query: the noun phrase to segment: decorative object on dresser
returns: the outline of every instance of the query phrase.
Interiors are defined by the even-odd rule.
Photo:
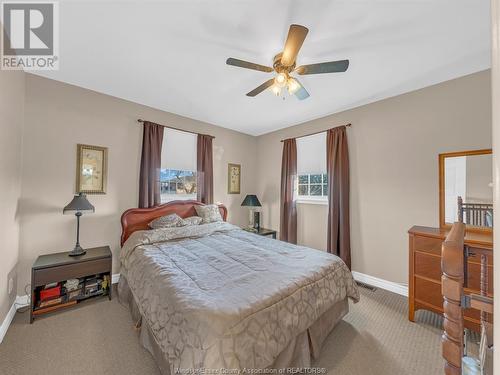
[[[111,282],[112,262],[112,255],[109,245],[95,248],[87,249],[86,254],[77,258],[68,258],[66,252],[57,253],[39,256],[32,267],[31,278],[31,292],[30,323],[32,323],[35,316],[41,315],[74,305],[89,298],[105,295],[111,300],[112,294]]]
[[[441,251],[443,242],[450,231],[448,228],[438,228],[415,226],[409,230],[409,321],[415,321],[415,313],[419,308],[443,314],[443,302],[441,276]],[[467,262],[467,273],[464,281],[466,294],[480,294],[481,286],[481,261],[479,252],[487,257],[487,285],[485,289],[488,296],[493,296],[493,237],[491,232],[482,232],[466,231],[464,244],[468,247],[469,255]],[[464,309],[464,326],[479,332],[480,326],[480,314],[477,310]]]
[[[261,227],[257,228],[242,228],[245,230],[254,233],[258,235],[265,236],[270,236],[274,239],[276,239],[277,235],[277,231],[275,230],[274,230]]]
[[[77,144],[77,163],[76,186],[76,193],[99,194],[106,194],[107,176],[107,167],[108,149],[105,147]]]
[[[229,163],[228,166],[228,194],[240,194],[241,174],[241,165],[239,164],[233,164]]]
[[[88,201],[85,194],[81,193],[74,196],[72,200],[68,205],[63,208],[63,214],[70,214],[74,213],[77,219],[77,236],[76,243],[74,249],[67,255],[72,256],[80,256],[85,254],[85,250],[80,246],[79,240],[80,218],[83,213],[94,213],[95,209],[93,205]]]
[[[261,207],[261,204],[256,195],[247,195],[241,205],[242,206],[246,207],[250,207],[249,214],[249,228],[259,229],[260,227],[260,212],[256,211],[254,207]]]

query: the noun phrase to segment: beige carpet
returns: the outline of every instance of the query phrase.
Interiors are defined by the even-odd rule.
[[[49,374],[53,375],[84,374],[135,374],[146,375],[159,373],[149,353],[140,346],[128,310],[115,299],[110,302],[104,299],[84,303],[74,308],[38,319],[33,325],[28,325],[28,313],[17,314],[0,348],[0,375],[32,375]],[[327,368],[330,374],[398,375],[424,374],[443,374],[443,363],[440,350],[440,318],[432,313],[422,312],[416,314],[420,323],[410,323],[407,319],[407,299],[380,289],[374,292],[361,288],[361,302],[351,306],[351,312],[334,330],[325,343],[321,357],[314,365]]]

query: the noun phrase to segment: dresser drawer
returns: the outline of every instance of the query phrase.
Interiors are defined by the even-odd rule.
[[[40,286],[53,282],[57,282],[67,280],[73,278],[77,278],[100,273],[111,273],[111,258],[105,258],[103,259],[99,259],[78,263],[58,266],[49,268],[37,269],[33,270],[33,287]]]
[[[468,262],[468,283],[467,288],[477,291],[478,294],[480,290],[481,265],[476,263]],[[492,265],[487,267],[488,276],[487,281],[488,279],[488,293],[491,294],[493,293],[493,269]]]
[[[437,308],[442,310],[443,302],[441,291],[441,284],[427,280],[416,277],[415,280],[415,298],[418,300],[436,307]]]
[[[441,283],[441,257],[434,256],[429,254],[421,253],[415,253],[415,275],[425,277]],[[479,292],[480,288],[480,283],[481,265],[477,263],[468,261],[468,284],[466,288]],[[493,267],[488,265],[488,291],[491,295],[493,292]]]
[[[435,283],[427,280],[421,279],[417,277],[415,287],[415,298],[421,302],[429,304],[442,311],[443,307],[443,300],[441,288],[441,284]],[[480,311],[470,308],[467,309],[464,309],[464,316],[476,320],[480,320]]]
[[[441,257],[424,253],[415,253],[415,275],[426,277],[440,282],[441,278]]]
[[[442,240],[438,238],[434,238],[421,236],[414,236],[413,241],[413,247],[415,251],[428,252],[437,255],[441,255]]]

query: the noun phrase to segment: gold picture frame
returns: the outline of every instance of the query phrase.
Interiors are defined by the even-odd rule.
[[[241,166],[242,165],[238,164],[229,163],[228,166],[228,194],[240,194],[241,176]]]
[[[108,150],[106,147],[78,144],[77,147],[77,160],[76,183],[76,193],[95,194],[106,194],[107,182],[107,170]]]

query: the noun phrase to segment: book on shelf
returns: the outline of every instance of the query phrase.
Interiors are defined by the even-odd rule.
[[[38,288],[35,294],[35,302],[33,312],[39,314],[52,311],[75,304],[82,300],[96,296],[105,295],[109,292],[110,283],[111,279],[109,275],[96,274],[92,276],[76,279],[72,279],[60,282],[47,284]]]

